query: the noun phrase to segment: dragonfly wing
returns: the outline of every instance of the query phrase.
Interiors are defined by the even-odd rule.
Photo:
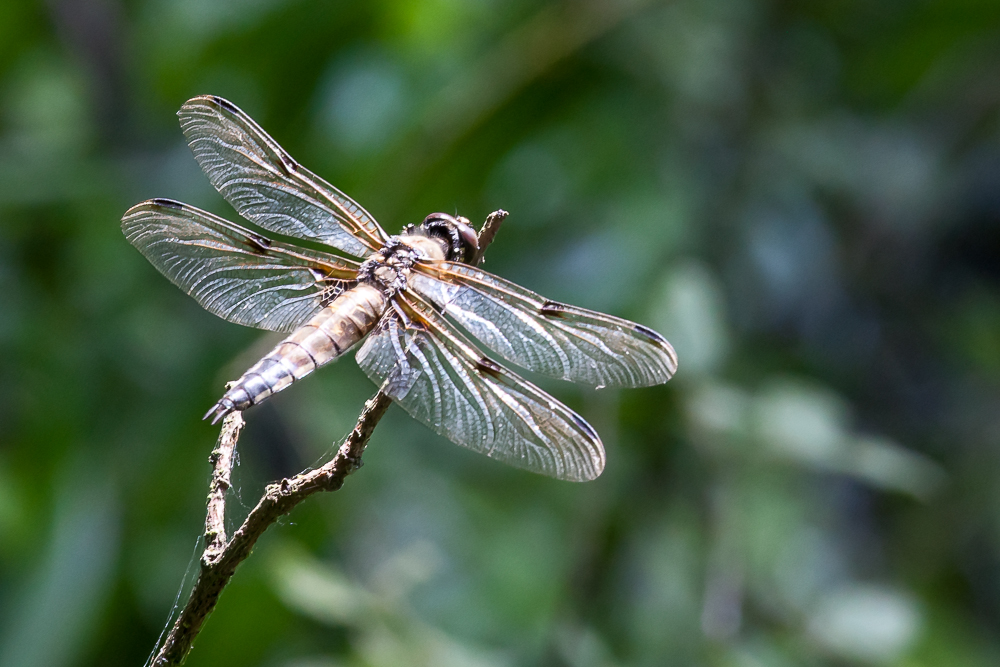
[[[358,264],[331,254],[313,251],[274,241],[194,207],[167,199],[152,199],[128,209],[122,220],[122,228],[127,238],[157,269],[211,312],[233,323],[287,333],[309,318],[354,281]]]
[[[183,131],[198,162],[216,188],[243,217],[275,233],[318,241],[360,258],[382,247],[386,234],[368,212],[336,188],[300,165],[254,121],[237,107],[223,98],[212,96],[199,96],[186,102],[178,113]]]
[[[403,292],[357,354],[358,363],[370,377],[412,416],[453,442],[514,466],[564,480],[584,481],[596,478],[603,469],[605,461],[604,449],[598,435],[581,417],[545,392],[484,356],[428,304]]]
[[[676,372],[677,358],[671,345],[654,330],[624,319],[552,301],[503,279],[468,265],[449,262],[420,263],[408,278],[408,285],[440,308],[489,348],[507,360],[535,372],[561,379],[597,386],[638,387],[664,383]]]

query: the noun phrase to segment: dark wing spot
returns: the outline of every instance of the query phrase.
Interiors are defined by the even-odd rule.
[[[221,108],[231,113],[236,114],[241,114],[240,110],[234,105],[226,99],[216,96],[212,96],[213,102]]]
[[[541,306],[540,311],[541,314],[549,317],[560,317],[564,315],[568,309],[567,305],[557,302],[551,301],[547,301]]]
[[[150,202],[157,206],[173,209],[180,210],[184,209],[185,205],[182,203],[175,200],[164,198],[154,198]]]
[[[285,176],[291,177],[293,173],[297,170],[298,166],[294,159],[282,151],[278,154],[279,159],[277,164]]]
[[[635,324],[633,328],[635,332],[655,343],[660,344],[666,343],[666,339],[657,332],[641,324]]]
[[[501,376],[502,372],[502,368],[495,362],[484,356],[479,359],[476,363],[476,369],[481,372],[497,378]]]
[[[246,236],[246,244],[252,252],[263,255],[266,254],[271,244],[271,240],[256,233],[248,232]]]

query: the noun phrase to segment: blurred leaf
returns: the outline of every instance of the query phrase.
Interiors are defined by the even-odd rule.
[[[330,567],[321,564],[291,548],[286,548],[275,557],[274,568],[279,593],[287,605],[320,622],[348,626],[354,631],[353,645],[365,664],[389,667],[397,664],[484,667],[509,664],[500,654],[488,653],[477,647],[465,645],[420,620],[395,593],[385,596],[370,593]],[[406,578],[412,576],[401,571],[396,573]],[[421,554],[415,552],[409,558],[420,558]],[[406,558],[400,554],[396,563],[402,564],[399,559]]]
[[[810,636],[823,647],[844,657],[875,664],[889,664],[897,662],[913,645],[921,630],[921,614],[917,605],[909,596],[888,588],[856,585],[831,593],[820,602],[809,620],[808,628]]]
[[[9,620],[4,630],[0,653],[0,665],[7,667],[58,667],[77,663],[82,653],[91,646],[90,634],[96,629],[101,608],[107,599],[119,550],[119,510],[113,481],[104,478],[96,466],[78,457],[63,469],[55,501],[53,531],[45,554],[13,601],[8,599],[3,613]]]

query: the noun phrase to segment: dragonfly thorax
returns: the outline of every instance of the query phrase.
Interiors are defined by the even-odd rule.
[[[359,280],[375,285],[386,294],[393,294],[405,288],[407,275],[415,262],[421,260],[469,261],[478,250],[478,239],[467,220],[440,213],[430,214],[420,225],[407,225],[399,235],[389,237],[382,248],[363,263],[359,271]]]
[[[387,239],[384,247],[364,261],[358,269],[358,278],[360,282],[367,283],[375,286],[388,296],[406,288],[406,277],[410,269],[421,254],[410,244],[406,243],[398,236],[392,236]]]

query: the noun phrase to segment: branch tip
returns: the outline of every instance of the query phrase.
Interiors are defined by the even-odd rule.
[[[482,228],[479,233],[479,248],[475,258],[471,265],[476,266],[482,264],[486,250],[493,241],[503,221],[509,214],[506,210],[499,209],[488,216]]]

